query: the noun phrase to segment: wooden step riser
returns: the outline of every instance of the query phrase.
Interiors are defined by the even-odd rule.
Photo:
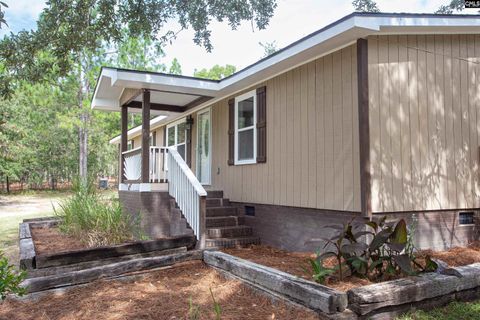
[[[215,228],[207,229],[207,237],[211,239],[220,238],[231,238],[253,236],[253,231],[251,227],[241,226],[237,228],[230,228],[226,229],[220,228]]]
[[[207,208],[206,211],[206,216],[209,217],[213,217],[232,216],[238,216],[239,214],[239,210],[235,207],[215,207],[213,208]]]
[[[226,207],[230,206],[230,202],[229,199],[223,198],[207,198],[206,201],[206,206],[207,208],[212,207],[220,207],[224,206]]]
[[[221,191],[215,190],[217,191],[207,191],[207,198],[223,198],[223,191]]]
[[[245,220],[244,217],[220,217],[216,218],[207,218],[206,221],[206,228],[222,227],[235,226],[244,225]]]

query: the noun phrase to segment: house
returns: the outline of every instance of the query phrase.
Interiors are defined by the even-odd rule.
[[[220,81],[150,72],[109,68],[102,68],[92,102],[93,109],[122,113],[122,135],[110,141],[120,145],[121,182],[119,186],[120,200],[131,213],[142,211],[145,226],[152,236],[169,236],[193,231],[202,246],[227,246],[259,242],[291,250],[317,250],[327,232],[322,226],[349,220],[355,216],[372,220],[386,214],[389,219],[406,218],[408,224],[415,224],[417,246],[440,249],[476,240],[475,220],[480,206],[479,164],[480,120],[480,15],[455,15],[368,13],[353,13]],[[143,115],[143,125],[127,131],[127,112],[137,112]],[[133,149],[127,150],[128,140],[133,141]]]

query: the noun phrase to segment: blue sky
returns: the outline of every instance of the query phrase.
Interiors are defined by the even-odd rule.
[[[239,69],[257,61],[263,55],[263,48],[257,43],[276,41],[279,48],[283,47],[308,34],[352,12],[351,0],[278,0],[278,6],[268,28],[264,30],[252,30],[250,23],[245,23],[235,31],[230,30],[226,23],[212,22],[212,40],[214,47],[213,52],[208,53],[201,47],[195,45],[192,40],[194,33],[190,30],[182,31],[172,45],[165,46],[166,57],[163,62],[169,65],[172,59],[176,57],[182,66],[182,70],[185,75],[192,75],[195,69],[208,68],[216,64],[233,64]],[[6,10],[6,18],[9,28],[2,26],[0,35],[25,29],[35,28],[38,17],[45,5],[46,1],[38,0],[3,0],[10,6]],[[377,4],[383,12],[415,12],[430,13],[435,11],[440,5],[447,3],[451,0],[377,0]],[[179,28],[173,21],[169,26],[175,30]]]

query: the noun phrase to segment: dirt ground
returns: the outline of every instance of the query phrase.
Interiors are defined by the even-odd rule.
[[[307,259],[315,257],[313,253],[306,253],[290,252],[262,245],[255,245],[247,248],[241,248],[227,249],[221,250],[226,253],[289,273],[311,281],[312,279],[311,267]],[[480,243],[476,243],[466,247],[458,247],[452,248],[446,251],[437,251],[425,250],[420,252],[420,256],[428,254],[433,258],[439,259],[445,262],[451,266],[460,266],[480,262]],[[325,285],[341,291],[346,291],[352,288],[372,284],[370,280],[351,276],[341,282],[336,279],[331,278],[327,279]],[[325,267],[332,267],[336,265],[335,259],[327,258],[324,264]]]
[[[32,238],[34,242],[36,253],[40,255],[58,253],[62,252],[78,250],[88,248],[88,246],[81,242],[77,239],[71,236],[66,235],[60,232],[59,228],[52,228],[32,227],[31,230]]]
[[[227,279],[213,269],[198,261],[179,264],[171,268],[145,273],[139,278],[121,279],[106,281],[98,281],[83,287],[72,288],[60,294],[50,294],[41,296],[34,301],[20,301],[9,298],[0,306],[0,319],[45,320],[60,320],[103,319],[107,320],[128,319],[216,319],[210,289],[221,308],[221,319],[249,320],[264,319],[318,319],[317,315],[310,311],[277,301],[273,301],[269,298],[243,285],[237,280]]]

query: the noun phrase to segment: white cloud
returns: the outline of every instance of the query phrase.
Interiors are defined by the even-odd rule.
[[[18,32],[25,29],[29,30],[36,27],[36,22],[41,12],[46,4],[46,0],[3,0],[8,6],[8,8],[1,8],[5,10],[5,18],[9,27],[2,25],[2,29],[0,29],[0,36],[12,32]]]

